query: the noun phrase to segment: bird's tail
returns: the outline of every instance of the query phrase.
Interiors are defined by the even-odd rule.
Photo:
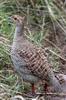
[[[47,82],[55,88],[53,89],[57,92],[62,92],[62,90],[61,86],[59,82],[55,76],[51,68],[48,68],[47,71],[47,73],[45,77],[46,82]]]

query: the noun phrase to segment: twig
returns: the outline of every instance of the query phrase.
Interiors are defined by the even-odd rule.
[[[59,55],[53,51],[49,49],[48,49],[50,52],[57,56],[65,61],[66,61],[66,59]]]
[[[34,4],[33,0],[30,0],[31,3],[33,8],[35,8],[34,5]]]
[[[47,95],[52,95],[55,96],[53,95],[58,96],[66,96],[66,93],[47,93]],[[45,93],[37,93],[37,95],[45,95]]]

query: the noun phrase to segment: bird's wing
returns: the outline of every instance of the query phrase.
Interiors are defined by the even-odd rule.
[[[37,76],[40,78],[42,78],[42,75],[44,77],[47,73],[47,67],[49,67],[47,58],[46,57],[43,51],[41,50],[43,49],[37,48],[30,48],[28,49],[30,50],[26,50],[29,48],[26,49],[24,49],[19,52],[20,57],[22,57],[22,61],[23,59],[25,63],[20,66],[20,67],[25,68],[28,70],[29,70],[29,71],[32,75]]]

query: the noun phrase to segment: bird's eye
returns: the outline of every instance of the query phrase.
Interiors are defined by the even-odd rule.
[[[17,20],[17,18],[14,18],[14,20]]]

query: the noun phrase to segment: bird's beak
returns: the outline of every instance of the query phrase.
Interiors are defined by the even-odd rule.
[[[8,18],[9,22],[13,23],[13,19],[10,15]]]
[[[12,20],[12,17],[10,16],[7,18],[10,20]]]

